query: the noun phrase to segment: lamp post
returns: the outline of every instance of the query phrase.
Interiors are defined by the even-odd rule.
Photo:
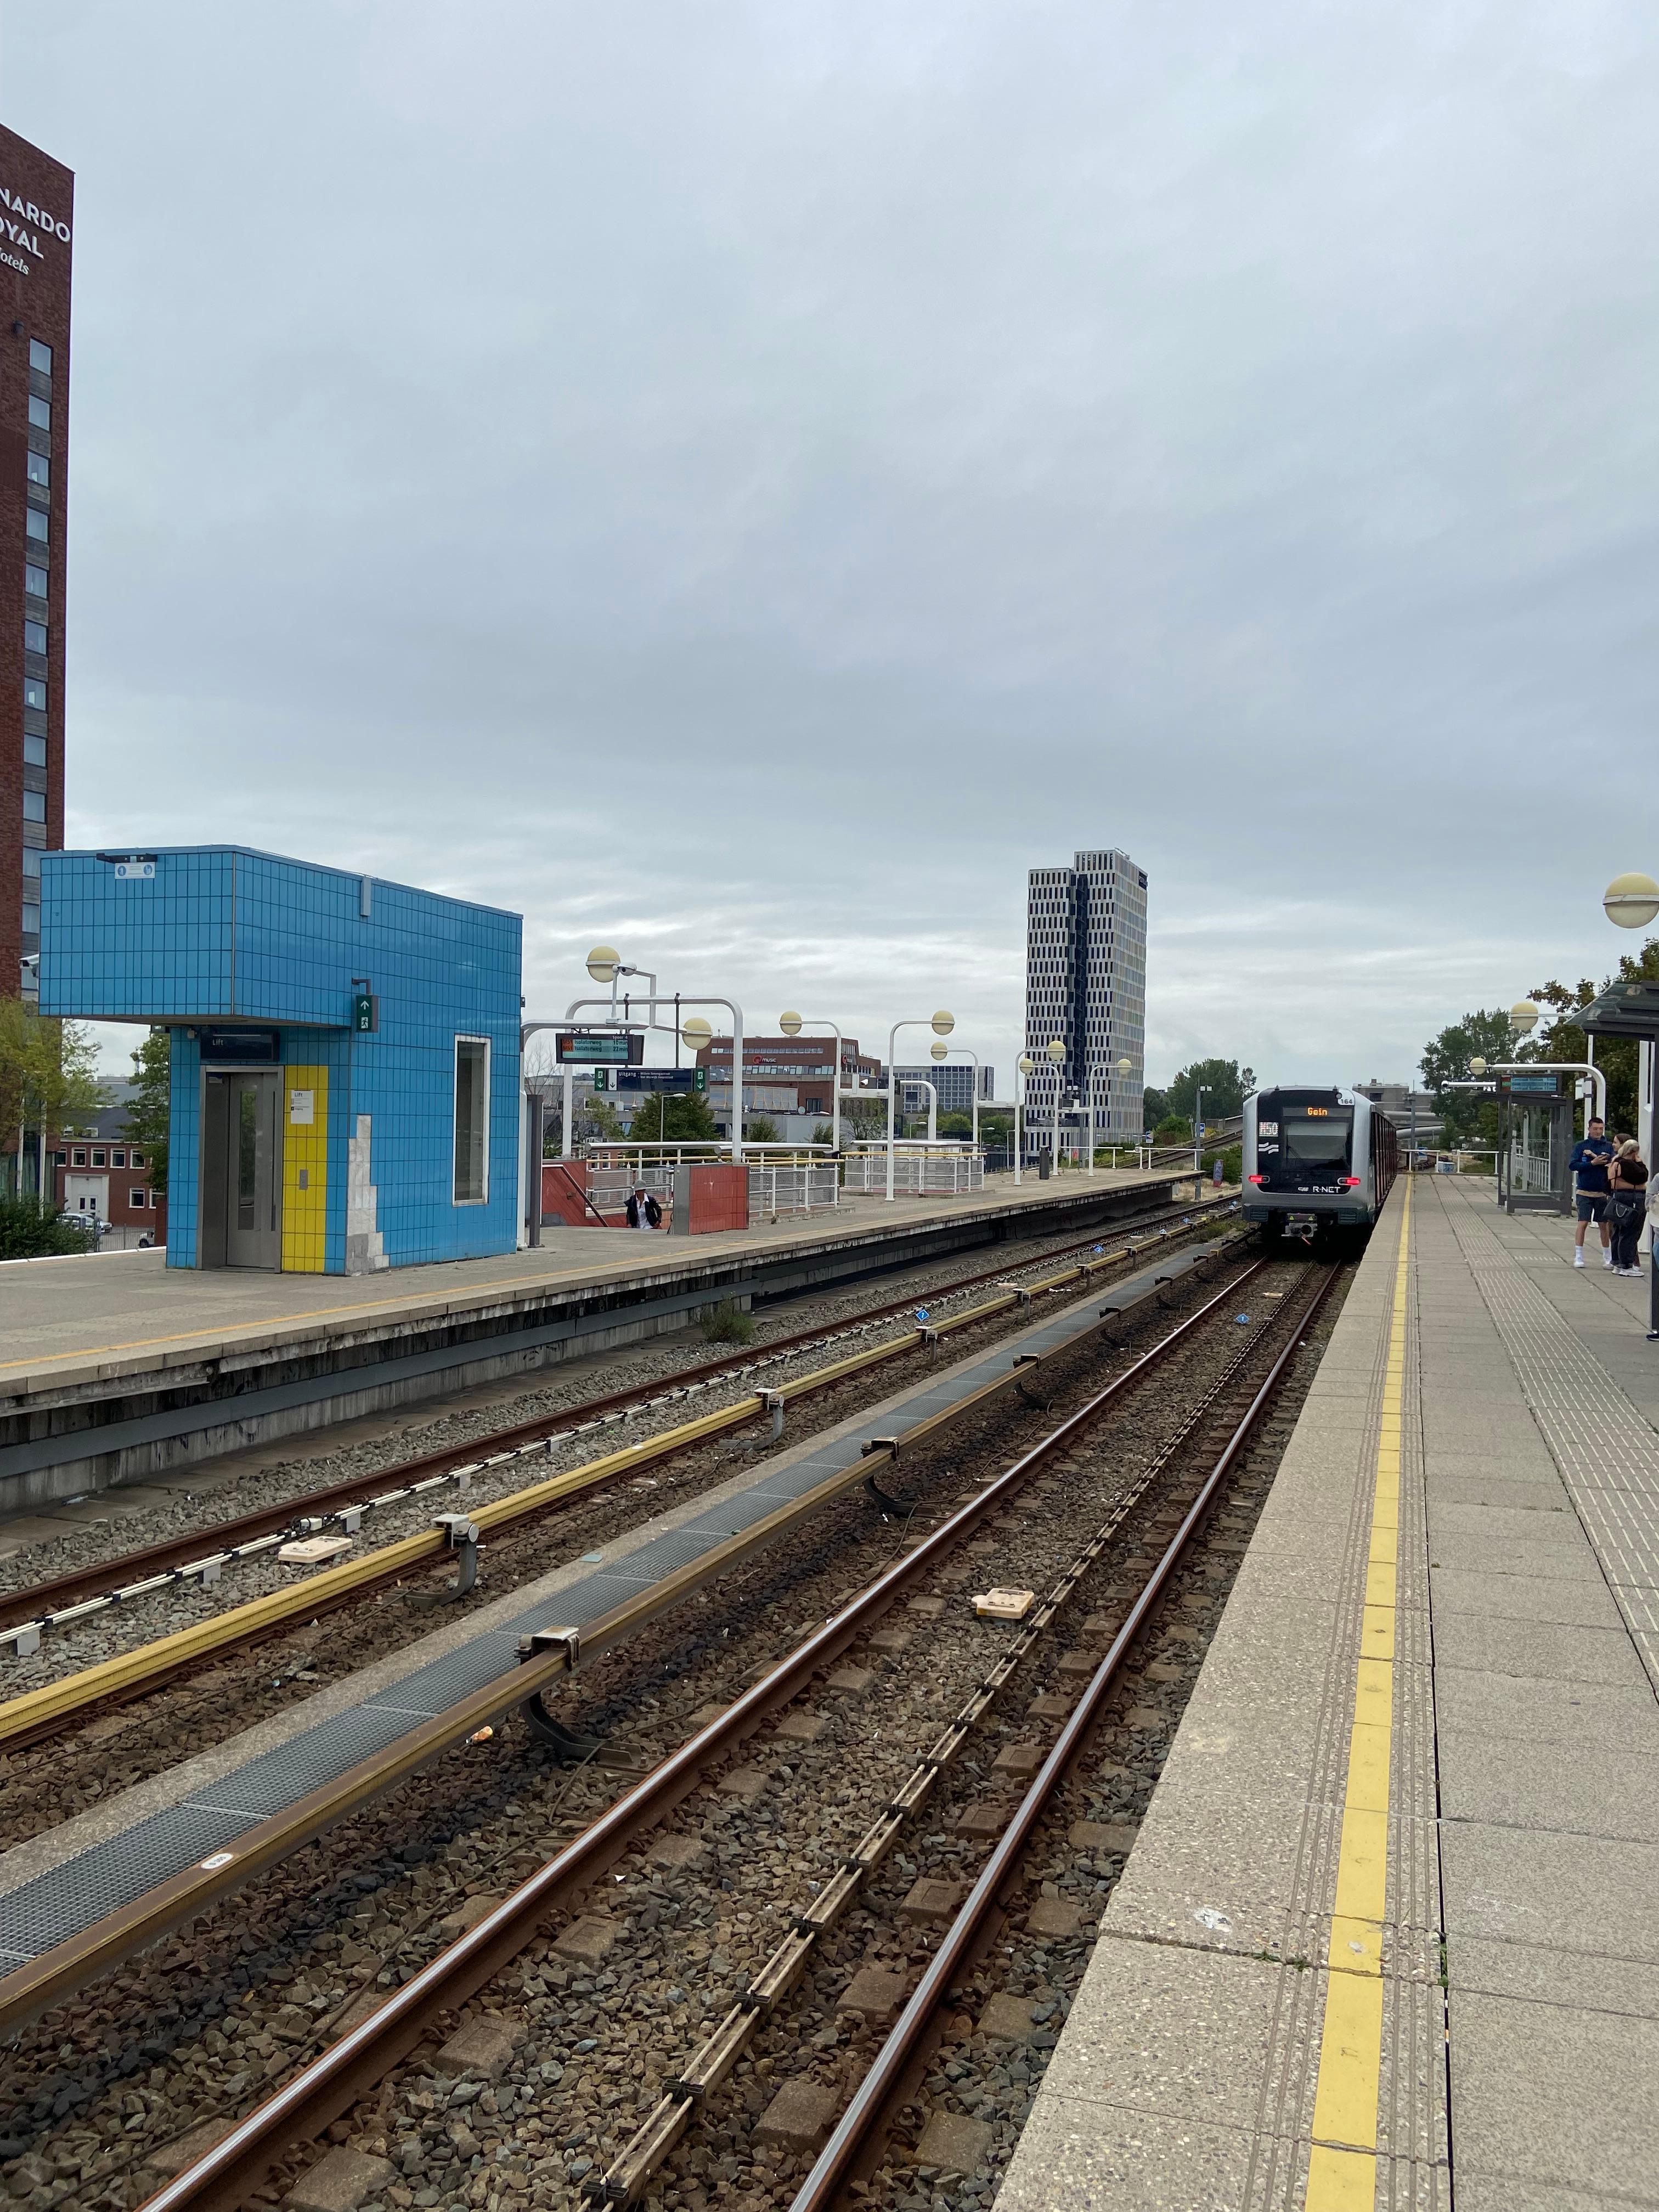
[[[913,1018],[895,1023],[890,1031],[890,1045],[887,1065],[888,1115],[888,1135],[885,1199],[891,1203],[895,1197],[896,1109],[897,1083],[896,1069],[896,1034],[904,1027],[930,1027],[937,1036],[947,1036],[954,1028],[954,1016],[946,1010],[939,1009],[929,1018]]]
[[[974,1074],[970,1103],[973,1146],[976,1151],[979,1144],[980,1060],[978,1054],[964,1048],[949,1046],[941,1040],[935,1042],[930,1048],[930,1056],[937,1062],[942,1062],[953,1054],[969,1061],[972,1065]]]
[[[732,1016],[733,1040],[733,1111],[732,1142],[734,1165],[744,1159],[742,1129],[742,1079],[744,1021],[741,1007],[732,1000],[714,994],[676,994],[671,998],[658,995],[653,977],[652,994],[640,1002],[643,1012],[653,1015],[659,1007],[673,1007],[678,1020],[681,1007],[710,1006],[724,1008]],[[695,1017],[678,1031],[682,1039],[699,1048],[710,1041],[713,1029],[699,1017]],[[570,1158],[573,1068],[567,1064],[564,1097],[565,1109],[564,1158]],[[571,1002],[562,1020],[568,1025],[585,1008],[609,1005],[615,1021],[615,988],[609,1002],[587,997]],[[559,1027],[558,1024],[538,1022],[521,1026],[521,1042],[542,1029]],[[614,973],[640,973],[617,965],[613,973],[595,975],[595,980],[614,981]],[[600,947],[589,957],[589,973],[607,949]],[[672,1025],[651,1021],[646,1025],[661,1029]]]
[[[1027,1052],[1018,1056],[1017,1066],[1019,1080],[1015,1088],[1014,1113],[1014,1177],[1016,1187],[1020,1187],[1023,1154],[1022,1109],[1025,1083],[1036,1066],[1035,1059]]]
[[[1060,1072],[1066,1057],[1066,1047],[1062,1040],[1052,1039],[1046,1048],[1046,1056],[1053,1066],[1054,1085],[1050,1162],[1052,1173],[1057,1176],[1059,1171],[1059,1156],[1058,1146],[1060,1089]]]
[[[1201,1102],[1205,1093],[1205,1086],[1195,1086],[1194,1131],[1194,1174],[1200,1172],[1204,1122],[1202,1115]]]
[[[799,1035],[803,1029],[829,1030],[834,1039],[834,1066],[832,1083],[832,1151],[838,1155],[841,1149],[840,1126],[840,1102],[842,1092],[842,1034],[837,1024],[824,1019],[805,1017],[792,1009],[779,1017],[779,1028],[781,1034],[793,1038]]]
[[[1096,1133],[1095,1081],[1098,1068],[1091,1067],[1089,1073],[1088,1087],[1088,1137],[1087,1172],[1091,1177],[1095,1172]],[[1115,1071],[1120,1079],[1126,1079],[1133,1073],[1133,1061],[1126,1055],[1119,1058],[1115,1066]]]

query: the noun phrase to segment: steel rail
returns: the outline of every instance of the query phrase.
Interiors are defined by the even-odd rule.
[[[404,1577],[438,1564],[451,1553],[449,1532],[437,1524],[98,1662],[0,1704],[0,1751],[40,1740],[93,1706],[142,1694],[205,1658],[277,1633],[293,1621],[309,1621]],[[769,1410],[769,1403],[804,1398],[1028,1301],[1090,1279],[1116,1262],[1120,1255],[1103,1255],[938,1321],[752,1395],[473,1509],[470,1517],[481,1537],[515,1527],[573,1498],[747,1423]]]
[[[789,2207],[791,2212],[827,2212],[842,2203],[848,2187],[878,2155],[896,2112],[915,2091],[917,2069],[927,2055],[938,2016],[957,1984],[994,1938],[1033,1831],[1083,1747],[1127,1655],[1222,1484],[1276,1394],[1289,1364],[1338,1279],[1340,1269],[1331,1268],[1316,1291],[1159,1559],[976,1881],[915,1991]]]
[[[610,1414],[692,1392],[720,1379],[895,1316],[919,1304],[949,1297],[1006,1274],[1011,1267],[1032,1267],[1100,1241],[1100,1232],[1060,1246],[1055,1252],[962,1276],[928,1291],[871,1308],[851,1321],[793,1333],[750,1349],[709,1360],[668,1376],[596,1397],[474,1440],[398,1462],[374,1474],[323,1487],[260,1510],[10,1592],[0,1593],[0,1633],[136,1583],[195,1567],[207,1547],[218,1555],[307,1521],[331,1519],[343,1510],[477,1465],[480,1460],[586,1426]],[[1174,1212],[1199,1218],[1218,1210],[1217,1200],[1154,1210],[1111,1227],[1134,1228]],[[1127,1249],[1119,1245],[1107,1257],[1122,1257]]]
[[[1259,1258],[1024,1454],[904,1557],[885,1571],[712,1723],[676,1751],[473,1928],[438,1955],[380,2006],[148,2200],[143,2212],[234,2212],[290,2142],[314,2138],[422,2039],[432,2018],[464,2002],[532,1941],[548,1912],[592,1885],[639,1836],[652,1830],[696,1784],[704,1769],[723,1758],[889,1608],[909,1583],[927,1572],[1117,1398],[1150,1375],[1234,1298],[1239,1288],[1270,1263]]]

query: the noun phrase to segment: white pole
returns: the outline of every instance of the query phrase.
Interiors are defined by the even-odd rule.
[[[741,1164],[744,1159],[743,1143],[742,1067],[743,1062],[743,1019],[741,1010],[730,1001],[733,1021],[733,1074],[732,1164]]]
[[[1051,1142],[1051,1172],[1057,1177],[1059,1171],[1059,1132],[1060,1084],[1059,1066],[1051,1064],[1055,1087],[1054,1099],[1053,1121],[1053,1132]]]
[[[1097,1069],[1091,1066],[1088,1078],[1088,1133],[1087,1172],[1091,1178],[1095,1172],[1095,1139],[1096,1135],[1095,1085]]]
[[[1642,1040],[1638,1046],[1638,1139],[1643,1159],[1652,1171],[1656,1122],[1655,1077],[1656,1050],[1653,1040]],[[1654,1221],[1650,1213],[1645,1217],[1640,1246],[1652,1252]]]
[[[562,1158],[567,1160],[574,1159],[573,1135],[574,1069],[572,1063],[567,1061],[563,1072],[563,1105],[562,1145]]]
[[[1013,1178],[1016,1188],[1020,1188],[1022,1177],[1021,1152],[1021,1109],[1023,1077],[1017,1065],[1014,1071],[1014,1105],[1012,1127],[1013,1145]]]
[[[896,1041],[899,1024],[895,1024],[890,1033],[890,1048],[887,1066],[888,1119],[885,1196],[887,1203],[895,1200],[896,1097],[897,1084],[896,1071]]]

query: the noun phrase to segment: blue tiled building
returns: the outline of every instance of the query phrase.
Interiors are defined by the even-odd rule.
[[[43,854],[40,1006],[44,1014],[168,1024],[173,1034],[167,1264],[179,1267],[246,1266],[347,1273],[512,1251],[518,1237],[521,921],[518,915],[369,878],[233,846],[125,855],[68,852]]]

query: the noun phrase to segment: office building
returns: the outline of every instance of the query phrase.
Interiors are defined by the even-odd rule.
[[[927,1095],[918,1086],[924,1082],[933,1084],[937,1093],[939,1115],[971,1115],[975,1097],[975,1066],[966,1062],[929,1063],[898,1066],[902,1108],[907,1113],[926,1112]],[[978,1068],[978,1100],[982,1109],[994,1096],[994,1069],[988,1066]],[[909,1097],[903,1096],[906,1085],[912,1087]]]
[[[1143,1117],[1147,876],[1127,854],[1109,849],[1078,852],[1071,866],[1033,869],[1029,877],[1026,1050],[1037,1064],[1026,1087],[1030,1147],[1038,1150],[1048,1141],[1058,1083],[1064,1143],[1067,1108],[1085,1105],[1090,1077],[1093,1074],[1097,1143],[1131,1142],[1141,1133]],[[1066,1047],[1057,1076],[1048,1048],[1054,1039]],[[1116,1062],[1126,1056],[1132,1064],[1127,1076],[1118,1074]]]
[[[64,845],[64,704],[66,492],[73,191],[73,173],[9,130],[0,128],[0,797],[10,820],[0,843],[0,991],[34,997],[40,926],[40,854]]]
[[[744,1048],[744,1108],[745,1115],[763,1115],[781,1124],[782,1115],[810,1117],[813,1123],[832,1119],[836,1045],[832,1036],[802,1034],[794,1037],[778,1036],[745,1036]],[[717,1035],[696,1054],[698,1065],[708,1069],[708,1101],[722,1134],[728,1133],[732,1107],[732,1037]],[[843,1037],[840,1044],[842,1086],[879,1080],[879,1061],[860,1053],[857,1039]]]

